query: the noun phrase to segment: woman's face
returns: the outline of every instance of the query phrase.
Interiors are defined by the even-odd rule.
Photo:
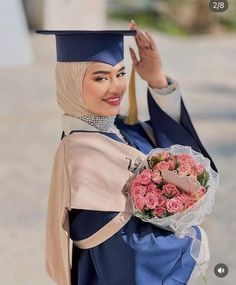
[[[83,98],[88,110],[97,115],[104,116],[114,116],[118,114],[120,110],[120,105],[121,101],[126,89],[125,68],[123,61],[114,66],[107,64],[99,62],[94,62],[90,64],[86,71],[85,76],[83,82]]]

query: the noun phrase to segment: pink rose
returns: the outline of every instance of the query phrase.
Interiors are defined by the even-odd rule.
[[[161,171],[165,170],[169,170],[170,166],[170,162],[164,161],[162,161],[158,163],[153,167],[153,170],[157,170]]]
[[[191,165],[187,162],[183,161],[185,162],[181,162],[179,168],[178,166],[178,171],[180,175],[185,175],[185,176],[189,174],[191,170]]]
[[[140,182],[138,178],[137,177],[133,179],[132,183],[131,188],[133,188],[140,185]]]
[[[187,154],[178,154],[177,157],[177,161],[180,162],[187,162],[192,165],[194,164],[194,161],[191,155]]]
[[[134,197],[138,195],[144,196],[146,193],[146,187],[141,185],[137,186],[136,186],[132,188],[131,189],[131,193],[133,197],[134,195]]]
[[[190,198],[187,194],[179,194],[181,195],[177,196],[177,200],[178,198],[182,203],[186,203]]]
[[[165,185],[164,184],[162,191],[163,195],[168,198],[172,198],[176,196],[180,195],[180,192],[174,184],[169,183]]]
[[[146,185],[150,183],[151,181],[151,169],[146,169],[144,170],[139,174],[138,179],[142,185]]]
[[[162,195],[162,190],[158,188],[156,188],[156,190],[154,192],[155,195],[158,196]]]
[[[162,183],[163,178],[162,177],[160,174],[161,173],[157,170],[153,170],[151,174],[151,178],[154,183],[158,184]]]
[[[178,199],[175,197],[167,201],[166,206],[168,212],[174,214],[180,212],[184,209],[183,203]]]
[[[145,205],[145,198],[141,195],[138,194],[138,195],[134,197],[134,199],[135,207],[140,210],[144,210],[143,209]]]
[[[194,200],[190,198],[189,200],[185,202],[184,207],[185,205],[185,209],[187,209],[191,207],[195,202]]]
[[[146,201],[146,206],[151,209],[154,209],[157,205],[157,196],[153,193],[149,193],[151,192],[147,193],[145,197]]]
[[[157,190],[156,185],[157,184],[151,183],[147,185],[147,192],[152,192],[153,193]]]
[[[160,218],[162,218],[166,216],[166,209],[163,207],[156,207],[153,212],[154,215]]]
[[[160,207],[164,207],[166,204],[167,199],[163,196],[161,195],[162,196],[157,196],[157,206]]]
[[[177,165],[175,160],[171,160],[170,163],[170,169],[168,170],[175,170]]]
[[[200,163],[195,165],[195,169],[198,175],[202,174],[203,173],[205,169],[203,164]]]
[[[197,174],[194,168],[191,168],[189,172],[189,174],[192,178],[197,179]]]
[[[162,190],[156,187],[156,184],[152,183],[151,183],[148,185],[147,186],[146,190],[147,188],[147,193],[149,192],[155,194],[157,196],[161,195],[162,194]]]

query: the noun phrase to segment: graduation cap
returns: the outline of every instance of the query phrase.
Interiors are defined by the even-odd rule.
[[[124,57],[124,36],[134,36],[137,32],[133,30],[103,30],[99,31],[79,30],[39,30],[35,32],[46,35],[56,35],[57,62],[69,62],[92,61],[97,61],[109,64],[113,66],[120,62]]]
[[[102,30],[98,31],[84,30],[38,30],[37,33],[47,35],[55,35],[56,39],[57,62],[70,62],[93,61],[102,62],[114,66],[124,59],[124,36],[134,36],[137,32],[134,30]],[[129,108],[128,115],[125,119],[125,123],[132,125],[136,123],[138,119],[137,116],[137,105],[135,93],[135,73],[133,68],[132,70],[129,88]]]

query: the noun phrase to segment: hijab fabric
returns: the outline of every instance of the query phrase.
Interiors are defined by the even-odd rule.
[[[57,62],[56,67],[56,73],[57,95],[57,104],[61,107],[65,114],[73,117],[86,116],[94,115],[87,107],[84,101],[83,94],[83,80],[87,69],[91,62]]]

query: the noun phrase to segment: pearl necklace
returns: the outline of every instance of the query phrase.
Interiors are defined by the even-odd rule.
[[[100,131],[105,132],[111,132],[116,134],[124,143],[128,144],[127,140],[123,137],[119,130],[115,125],[114,122],[116,117],[114,116],[107,116],[89,115],[84,115],[76,117],[94,127]]]

